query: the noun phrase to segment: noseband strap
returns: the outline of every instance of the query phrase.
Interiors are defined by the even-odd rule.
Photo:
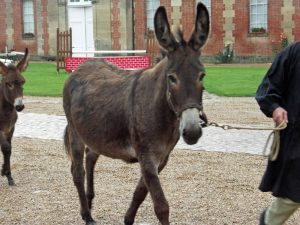
[[[203,109],[202,104],[192,103],[184,105],[179,111],[176,110],[171,98],[171,93],[169,89],[169,85],[167,82],[167,85],[166,98],[170,108],[174,113],[178,119],[179,119],[182,112],[187,109],[192,108],[196,108],[200,110],[201,111]]]

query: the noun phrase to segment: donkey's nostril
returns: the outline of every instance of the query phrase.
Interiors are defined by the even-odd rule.
[[[192,128],[194,129],[183,129],[182,134],[182,136],[186,143],[191,145],[192,144],[196,144],[198,140],[202,135],[202,129],[200,125],[197,127]]]
[[[183,129],[182,134],[183,137],[186,137],[187,134],[186,129]]]
[[[15,107],[18,112],[22,111],[25,107],[24,105],[18,105]]]

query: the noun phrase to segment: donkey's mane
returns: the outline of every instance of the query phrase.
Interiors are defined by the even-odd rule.
[[[13,64],[10,64],[6,67],[9,69],[13,69],[17,67]]]
[[[118,74],[121,73],[123,73],[121,74],[128,72],[128,73],[131,71],[128,71],[121,69],[113,64],[103,59],[95,58],[91,59],[88,61],[92,64],[96,62],[102,61],[101,62],[104,64],[112,71]]]
[[[149,69],[147,68],[146,68],[138,70],[128,70],[120,68],[113,64],[103,59],[96,58],[90,59],[87,61],[91,63],[91,65],[95,65],[95,63],[100,62],[109,68],[109,70],[117,74],[122,75],[128,75],[139,74],[143,72],[143,71]]]

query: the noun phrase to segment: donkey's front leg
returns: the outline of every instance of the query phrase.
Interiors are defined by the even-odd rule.
[[[124,220],[125,225],[133,225],[136,214],[139,207],[146,197],[148,192],[147,187],[146,187],[142,177],[141,177],[137,186],[134,192],[132,201],[129,208],[126,213]]]
[[[15,185],[15,183],[11,175],[10,163],[11,149],[11,145],[7,142],[1,144],[1,148],[4,158],[4,163],[2,167],[1,174],[2,176],[6,176],[8,180],[8,184],[11,186]]]
[[[126,213],[124,221],[125,225],[133,225],[137,211],[139,207],[147,196],[148,190],[143,179],[143,177],[140,178],[140,179],[133,195],[133,198],[129,208]],[[163,162],[160,165],[158,169],[159,174],[163,169],[167,163],[169,156],[167,156]]]
[[[154,209],[157,217],[161,223],[163,225],[169,225],[169,205],[166,199],[162,188],[158,177],[158,170],[159,162],[157,162],[153,159],[154,157],[150,155],[146,154],[143,155],[139,157],[139,159],[140,164],[143,178],[146,186],[151,196],[154,205]]]
[[[2,167],[1,174],[2,176],[6,176],[8,180],[8,184],[11,186],[16,184],[15,183],[11,175],[10,161],[11,153],[11,138],[12,134],[10,135],[9,136],[7,140],[6,139],[4,134],[2,133],[4,132],[0,132],[0,139],[1,149],[3,154],[4,162]],[[13,132],[14,131],[10,132],[13,133]]]

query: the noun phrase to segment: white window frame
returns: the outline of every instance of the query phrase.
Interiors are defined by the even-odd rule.
[[[32,0],[23,0],[22,8],[23,12],[22,14],[23,18],[23,36],[30,37],[34,37],[35,33],[35,29],[34,12],[34,1]],[[32,34],[34,36],[27,36],[28,34]]]
[[[160,5],[160,0],[146,0],[146,8],[147,24],[147,28],[151,30],[154,30],[154,17],[156,10]]]
[[[253,29],[258,28],[256,29],[263,28],[261,31],[262,33],[264,28],[264,32],[267,32],[268,28],[268,0],[250,0],[249,20],[249,31],[250,33],[254,33]],[[255,31],[258,32],[260,31]]]
[[[68,0],[68,6],[71,7],[84,7],[91,6],[92,4],[92,0]]]

